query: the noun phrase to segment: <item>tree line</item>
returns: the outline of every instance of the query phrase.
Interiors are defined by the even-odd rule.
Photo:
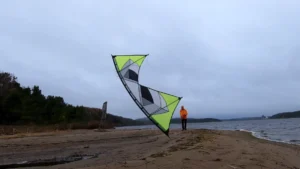
[[[0,124],[27,124],[31,123],[40,124],[51,124],[61,122],[65,122],[78,121],[83,119],[84,113],[84,106],[73,106],[69,104],[65,103],[64,99],[59,96],[44,96],[39,86],[35,85],[32,88],[28,87],[22,87],[18,81],[17,82],[17,77],[10,73],[6,72],[0,72]]]
[[[285,112],[276,114],[270,117],[271,119],[286,118],[300,118],[300,111],[296,111],[292,112]]]
[[[21,124],[41,124],[45,125],[50,124],[64,123],[81,122],[86,122],[90,120],[100,120],[101,114],[101,109],[84,107],[85,106],[74,106],[65,102],[63,98],[59,96],[44,96],[39,86],[35,85],[32,87],[25,87],[21,86],[17,79],[17,77],[12,74],[8,72],[0,72],[0,124],[10,125]],[[108,114],[107,117],[107,121],[112,124],[117,126],[132,125],[136,125],[141,124],[134,120]]]

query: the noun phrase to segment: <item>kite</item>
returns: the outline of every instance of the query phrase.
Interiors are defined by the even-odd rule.
[[[150,120],[165,134],[169,137],[169,133],[170,123],[175,110],[179,103],[182,98],[177,96],[160,91],[151,88],[140,84],[139,81],[139,72],[141,67],[144,60],[148,55],[148,54],[144,55],[112,55],[113,62],[118,75],[121,81],[129,94],[133,100],[145,115]]]

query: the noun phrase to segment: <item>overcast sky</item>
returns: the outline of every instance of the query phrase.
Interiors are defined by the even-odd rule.
[[[27,86],[39,85],[44,95],[56,95],[64,97],[66,103],[95,107],[102,107],[103,101],[108,101],[108,111],[113,114],[133,118],[145,117],[125,90],[117,75],[110,54],[149,54],[142,66],[140,73],[140,83],[155,89],[183,97],[179,105],[185,105],[189,112],[190,117],[204,117],[227,118],[233,117],[270,115],[284,111],[300,110],[300,0],[250,0],[246,1],[236,0],[213,0],[209,1],[199,0],[187,0],[183,1],[175,0],[106,0],[50,0],[46,1],[30,0],[6,0],[0,2],[0,70],[14,73],[18,78],[20,83]],[[173,117],[178,117],[179,106]]]

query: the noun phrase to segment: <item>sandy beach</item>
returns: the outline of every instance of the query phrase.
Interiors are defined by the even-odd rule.
[[[72,131],[64,131],[41,133],[23,134],[0,136],[0,168],[7,168],[9,164],[18,163],[34,162],[42,164],[40,161],[58,159],[66,157],[87,157],[85,159],[63,164],[43,166],[38,166],[32,167],[30,165],[24,168],[79,169],[119,169],[123,168],[132,169],[154,169],[158,168],[163,169],[233,169],[300,169],[300,146],[288,144],[272,142],[255,138],[249,133],[238,131],[189,130],[185,131],[176,130],[172,130],[169,138],[157,130],[110,130],[106,132],[97,132],[93,130],[74,130]]]

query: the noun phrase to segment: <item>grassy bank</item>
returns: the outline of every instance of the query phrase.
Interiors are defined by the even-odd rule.
[[[33,125],[35,124],[29,125],[0,125],[0,135],[7,135],[22,134],[31,133],[48,132],[66,130],[86,129],[95,129],[99,128],[99,121],[91,121],[87,122],[67,123],[54,124],[52,125]],[[105,124],[103,127],[107,129],[111,129],[115,127],[114,126],[113,124]]]

